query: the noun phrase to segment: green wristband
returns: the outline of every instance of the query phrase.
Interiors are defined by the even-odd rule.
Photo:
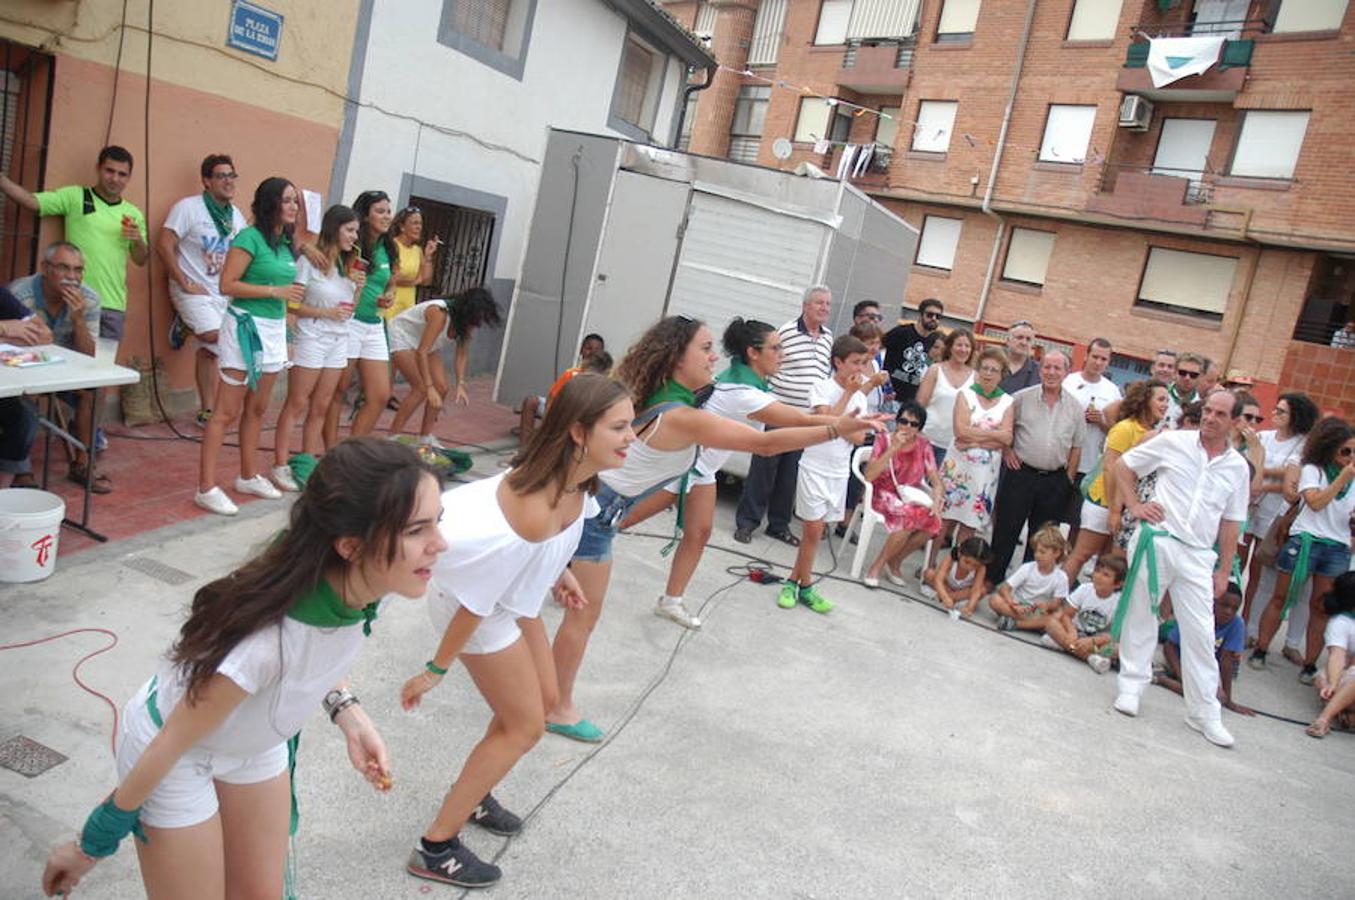
[[[426,669],[433,674],[440,676],[445,676],[449,669],[438,666],[431,658],[426,664]]]

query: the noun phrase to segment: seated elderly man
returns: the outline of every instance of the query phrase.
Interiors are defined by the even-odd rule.
[[[21,397],[0,398],[0,488],[36,486],[31,472],[30,451],[37,432],[38,422],[36,414],[31,405]],[[0,344],[27,346],[51,343],[52,335],[48,327],[7,289],[0,286]]]
[[[65,241],[54,241],[44,250],[40,273],[18,279],[9,285],[9,292],[51,330],[51,343],[92,356],[96,354],[96,337],[99,333],[100,299],[94,290],[83,283],[85,266],[83,254],[75,245]],[[62,397],[77,405],[75,436],[88,447],[90,442],[94,394],[88,391],[79,392],[78,400]],[[74,453],[68,475],[71,481],[84,484],[88,476],[88,457],[84,449]],[[113,489],[108,478],[95,472],[91,483],[94,493],[108,493]]]

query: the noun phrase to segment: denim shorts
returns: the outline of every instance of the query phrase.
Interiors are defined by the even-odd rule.
[[[1345,573],[1349,567],[1351,555],[1349,548],[1332,543],[1314,541],[1310,551],[1309,562],[1309,574],[1333,578]],[[1276,558],[1275,567],[1282,573],[1292,573],[1300,551],[1300,539],[1297,534],[1289,538]]]
[[[617,531],[617,527],[629,509],[641,499],[656,490],[659,486],[634,497],[627,497],[619,494],[603,482],[594,498],[600,507],[598,515],[585,520],[581,537],[573,559],[590,562],[609,562],[612,555],[612,543]]]

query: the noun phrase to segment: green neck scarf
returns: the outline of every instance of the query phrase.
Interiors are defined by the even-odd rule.
[[[670,378],[653,394],[645,400],[644,407],[648,409],[664,402],[677,402],[687,406],[695,406],[696,400],[695,393],[675,380]]]
[[[765,392],[769,389],[768,382],[753,369],[741,360],[732,360],[730,366],[716,377],[717,383],[739,384],[754,387]]]
[[[364,635],[370,635],[372,622],[377,616],[377,601],[358,610],[345,604],[326,579],[322,578],[313,590],[294,601],[287,613],[288,617],[308,625],[320,627],[342,627],[362,623]]]
[[[204,191],[202,195],[203,201],[217,231],[220,238],[229,238],[232,233],[233,219],[231,203],[222,204],[217,202],[210,192]]]
[[[1328,480],[1329,484],[1334,484],[1341,472],[1342,467],[1333,463],[1324,466],[1324,472]],[[1348,482],[1337,495],[1337,499],[1344,499],[1350,490],[1351,482]]]
[[[989,399],[995,399],[1005,394],[1005,392],[1000,385],[993,388],[992,391],[987,391],[976,381],[970,384],[971,390],[980,396]]]
[[[1197,394],[1193,390],[1189,397],[1183,398],[1177,390],[1175,383],[1167,385],[1169,396],[1176,402],[1178,406],[1195,400]]]

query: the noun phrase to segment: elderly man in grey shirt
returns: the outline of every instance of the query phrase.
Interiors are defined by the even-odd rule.
[[[1048,522],[1060,522],[1072,489],[1086,432],[1085,415],[1077,399],[1062,387],[1070,362],[1062,351],[1048,351],[1040,364],[1040,384],[1014,393],[1014,437],[1012,449],[1004,452],[1005,471],[994,503],[993,560],[988,569],[988,578],[995,586],[1005,578],[1023,523],[1031,534]],[[1030,560],[1034,554],[1028,540],[1024,558]]]

